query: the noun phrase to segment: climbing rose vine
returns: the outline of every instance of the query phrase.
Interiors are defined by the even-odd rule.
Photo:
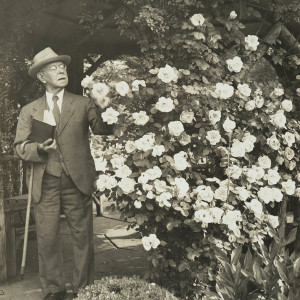
[[[290,90],[287,94],[279,82],[258,82],[246,76],[245,71],[251,69],[252,55],[258,48],[260,43],[256,35],[248,35],[231,51],[225,51],[227,44],[208,18],[199,12],[177,20],[177,33],[170,41],[170,58],[177,51],[185,57],[183,61],[164,58],[151,59],[145,54],[145,64],[137,63],[135,67],[130,69],[125,62],[110,62],[103,66],[106,72],[99,70],[92,76],[83,79],[82,84],[87,94],[96,101],[103,110],[102,117],[104,121],[114,126],[114,138],[100,151],[94,150],[95,161],[99,174],[96,184],[98,191],[116,203],[123,214],[141,234],[143,244],[153,267],[151,276],[163,276],[178,279],[181,289],[194,283],[202,290],[215,280],[217,265],[213,249],[217,247],[229,253],[239,245],[247,245],[262,242],[279,226],[278,210],[282,202],[289,197],[299,197],[299,121],[294,118],[295,93]],[[240,26],[233,10],[225,23],[233,26]]]

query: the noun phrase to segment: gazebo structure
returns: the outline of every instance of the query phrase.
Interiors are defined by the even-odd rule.
[[[123,5],[122,1],[114,0],[109,1],[105,0],[99,1],[95,1],[89,9],[100,13],[97,14],[101,24],[99,27],[93,29],[92,33],[85,30],[81,17],[88,14],[86,6],[81,2],[87,2],[89,1],[65,0],[56,0],[49,4],[28,14],[32,24],[32,45],[36,52],[48,46],[52,47],[57,53],[66,53],[72,57],[72,62],[69,67],[70,83],[69,88],[74,92],[80,93],[81,89],[80,85],[83,75],[91,75],[103,61],[114,59],[123,54],[129,54],[133,55],[139,52],[137,45],[131,40],[121,35],[116,24],[115,17],[122,9],[129,10],[130,8]],[[86,59],[92,66],[83,74],[83,60]],[[101,54],[100,58],[95,61],[90,57],[90,54]]]

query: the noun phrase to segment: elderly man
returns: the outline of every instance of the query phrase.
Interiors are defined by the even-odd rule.
[[[63,265],[59,234],[59,224],[61,211],[65,214],[68,223],[72,234],[74,255],[73,291],[76,296],[78,290],[93,282],[94,267],[92,205],[91,195],[93,190],[96,173],[93,159],[91,155],[89,144],[89,126],[95,134],[111,134],[111,128],[102,121],[100,110],[91,99],[65,91],[68,81],[67,66],[72,58],[66,55],[58,55],[49,47],[36,54],[28,73],[31,77],[39,79],[45,86],[45,95],[22,108],[19,118],[14,146],[19,156],[25,161],[32,162],[33,170],[33,181],[32,194],[37,232],[40,283],[45,299],[63,299],[67,296],[63,274]],[[41,143],[36,142],[29,139],[33,118],[43,122],[45,111],[52,112],[56,123],[54,138]]]

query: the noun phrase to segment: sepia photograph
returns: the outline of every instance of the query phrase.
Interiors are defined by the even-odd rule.
[[[0,0],[0,300],[300,300],[300,4],[299,0]]]

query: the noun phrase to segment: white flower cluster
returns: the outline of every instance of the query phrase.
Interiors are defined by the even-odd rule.
[[[152,248],[155,249],[160,245],[160,241],[155,234],[151,234],[148,236],[146,236],[142,238],[142,243],[145,250],[148,251]]]

